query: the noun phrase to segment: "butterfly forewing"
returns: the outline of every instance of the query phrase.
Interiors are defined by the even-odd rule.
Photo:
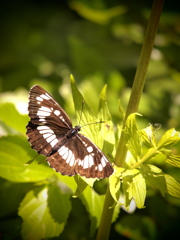
[[[31,118],[31,122],[37,125],[40,124],[40,125],[45,124],[56,126],[60,126],[64,128],[72,128],[72,124],[68,116],[65,112],[53,98],[50,94],[46,92],[43,88],[37,85],[36,85],[31,88],[29,96],[29,107],[28,105],[29,117]]]
[[[47,161],[52,168],[64,175],[72,176],[76,174],[90,178],[102,178],[109,177],[113,172],[112,166],[100,149],[85,136],[77,133],[80,131],[80,127],[72,128],[72,123],[68,116],[65,112],[49,93],[39,86],[37,84],[31,88],[29,98],[29,104],[28,108],[30,120],[27,126],[27,135],[32,148],[36,150],[39,153],[47,156]]]

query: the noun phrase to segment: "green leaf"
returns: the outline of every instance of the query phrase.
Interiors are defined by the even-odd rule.
[[[83,193],[80,198],[81,198],[84,205],[85,205],[86,209],[90,216],[91,221],[90,236],[91,236],[94,234],[100,223],[101,216],[104,202],[105,197],[104,195],[100,195],[96,193],[93,189],[88,186],[87,187]]]
[[[114,148],[115,144],[115,138],[113,129],[113,125],[110,113],[108,107],[106,99],[106,93],[107,85],[105,85],[102,90],[100,96],[98,114],[98,119],[105,121],[106,122],[101,124],[100,133],[102,137],[104,140],[104,144],[103,149],[105,154],[108,155],[113,155]]]
[[[75,179],[74,177],[70,177],[68,176],[62,175],[59,173],[54,171],[54,173],[58,179],[72,190],[72,192],[76,192],[75,191],[77,187],[77,183],[76,185]]]
[[[28,122],[29,119],[27,115],[22,115],[20,114],[12,103],[1,103],[0,106],[0,120],[6,124],[8,126],[21,133],[25,135],[26,131],[26,126]]]
[[[162,171],[162,170],[157,167],[153,165],[147,164],[143,164],[142,166],[141,164],[141,169],[142,173],[145,178],[150,184],[151,185],[156,189],[160,190],[161,193],[164,197],[167,192],[167,187],[165,178],[165,174]]]
[[[125,172],[125,168],[117,167],[115,164],[114,167],[114,173],[117,177],[122,178],[122,173]]]
[[[77,188],[75,192],[74,197],[76,197],[80,196],[87,186],[88,184],[85,180],[87,179],[80,177],[82,176],[76,175],[75,174],[74,178],[76,182],[77,186]],[[94,181],[96,180],[95,178]],[[91,179],[90,180],[91,182]]]
[[[91,139],[98,147],[104,151],[106,155],[112,155],[113,149],[114,151],[115,139],[114,134],[112,128],[111,116],[110,116],[106,100],[105,102],[106,94],[106,87],[104,87],[101,93],[99,107],[98,120],[92,112],[87,104],[84,100],[81,94],[77,88],[75,84],[75,80],[71,75],[71,85],[74,103],[77,116],[77,117],[80,121],[81,125],[86,125],[81,128],[83,134]],[[98,123],[96,122],[102,121],[106,120],[105,121],[107,120],[107,123]],[[83,108],[82,110],[82,103],[84,102]]]
[[[120,5],[106,9],[99,9],[93,8],[83,2],[74,1],[70,3],[70,7],[76,11],[79,15],[88,20],[94,22],[98,24],[106,24],[113,18],[122,14],[127,11],[125,6]]]
[[[71,84],[73,99],[77,117],[78,121],[80,121],[80,125],[82,126],[81,131],[84,135],[88,137],[101,149],[102,149],[103,145],[103,139],[100,133],[101,123],[94,124],[95,123],[98,121],[102,120],[103,119],[99,119],[97,120],[95,116],[90,109],[90,108],[84,100],[82,95],[79,91],[76,86],[75,81],[72,75],[71,76]],[[83,109],[82,110],[82,106],[83,104]],[[86,125],[87,126],[83,126],[84,125]],[[92,124],[89,123],[94,123]],[[91,124],[89,125],[86,124]]]
[[[141,114],[134,113],[128,116],[130,117],[127,118],[125,127],[123,131],[123,133],[125,136],[127,143],[127,147],[133,156],[136,161],[138,161],[138,160],[141,155],[141,147],[140,138],[138,134],[137,133],[137,127],[136,123],[135,118],[136,115],[140,115]]]
[[[171,147],[180,141],[180,132],[176,131],[173,127],[172,129],[169,129],[163,136],[159,142],[157,146],[159,148],[157,149],[163,148],[167,148]]]
[[[120,191],[121,183],[120,178],[119,178],[114,174],[112,174],[109,178],[109,186],[110,192],[113,198],[116,202],[118,202],[120,195]]]
[[[56,222],[52,217],[48,206],[48,190],[47,186],[42,186],[28,192],[22,202],[19,208],[18,215],[22,217],[23,221],[24,221],[22,227],[22,235],[24,239],[29,240],[37,240],[59,236],[59,234],[63,231],[65,223],[66,222],[60,223]]]
[[[143,142],[148,148],[153,148],[151,147],[155,148],[156,147],[156,143],[155,132],[153,127],[151,123],[148,127],[141,130],[139,130],[137,131],[140,136],[141,137]]]
[[[109,186],[110,192],[115,201],[117,202],[119,201],[120,193],[120,189],[121,185],[122,175],[125,170],[124,168],[120,168],[115,165],[114,166],[114,172],[109,178]]]
[[[180,156],[177,156],[173,154],[171,154],[167,156],[166,162],[173,166],[178,167],[180,167]]]
[[[0,138],[0,176],[6,179],[11,181],[22,182],[33,182],[40,181],[47,178],[51,175],[53,174],[52,168],[51,170],[47,164],[46,166],[42,164],[38,165],[36,161],[29,165],[25,165],[26,162],[31,159],[34,154],[34,150],[30,149],[29,144],[27,141],[27,139],[21,136],[17,136],[13,135],[15,136],[7,136]]]
[[[61,223],[66,222],[68,217],[71,210],[71,203],[69,199],[70,198],[70,194],[67,194],[63,193],[60,187],[61,186],[59,186],[55,184],[50,184],[48,188],[48,205],[51,215],[55,221],[56,222]]]
[[[143,175],[136,169],[132,169],[134,170],[128,170],[123,173],[123,191],[125,199],[125,206],[128,211],[129,209],[131,200],[134,199],[138,208],[143,208],[144,206],[145,199],[146,195],[146,184]]]
[[[165,174],[165,178],[167,186],[167,193],[175,197],[180,198],[180,185],[172,176]]]
[[[120,99],[118,101],[119,112],[122,119],[124,120],[125,116],[125,111],[123,107]]]
[[[132,185],[130,190],[132,191],[132,196],[134,197],[132,197],[135,201],[138,208],[143,208],[144,206],[144,204],[146,196],[146,185],[145,180],[141,173],[139,173],[139,174],[133,177],[133,180]]]

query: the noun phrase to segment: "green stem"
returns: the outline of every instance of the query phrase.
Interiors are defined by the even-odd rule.
[[[137,69],[135,76],[131,94],[128,105],[124,122],[123,127],[124,128],[127,117],[132,113],[137,112],[141,96],[144,86],[148,67],[151,54],[153,47],[154,41],[158,27],[159,22],[164,2],[164,0],[154,0],[146,32],[145,37],[140,56]],[[111,195],[108,187],[107,191],[100,224],[96,240],[108,240],[109,236],[112,219],[114,209],[112,208],[114,201]],[[125,143],[124,135],[122,134],[117,148],[117,152],[115,158],[115,164],[119,167],[123,167],[125,160],[127,151]]]
[[[157,153],[160,153],[155,149],[149,149],[149,150],[140,161],[136,162],[135,164],[130,167],[130,169],[134,169],[138,167],[143,163],[149,160],[154,157]]]

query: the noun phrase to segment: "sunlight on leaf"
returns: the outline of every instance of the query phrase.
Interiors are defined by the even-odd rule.
[[[125,206],[127,210],[129,210],[130,204],[132,199],[134,199],[138,208],[143,208],[144,206],[145,199],[146,195],[146,186],[144,178],[142,174],[136,169],[132,169],[134,170],[128,170],[123,173],[123,190],[125,201]]]
[[[98,179],[94,178],[88,178],[82,177],[78,175],[75,175],[74,179],[75,179],[77,186],[77,188],[75,192],[74,197],[76,197],[80,196],[85,189],[88,185],[92,187],[93,187],[94,182]]]
[[[133,179],[132,187],[131,189],[132,193],[132,197],[135,201],[136,202],[136,206],[139,208],[143,208],[144,206],[144,204],[146,196],[146,185],[144,177],[143,178],[142,174],[140,174],[136,175]]]
[[[75,191],[77,187],[77,183],[76,185],[75,179],[74,177],[70,177],[65,175],[61,175],[60,173],[54,171],[54,173],[57,177],[58,179],[72,190],[72,192],[76,192]]]
[[[49,210],[48,203],[48,189],[45,185],[44,187],[40,187],[28,192],[22,202],[19,208],[18,214],[23,218],[22,235],[24,239],[29,240],[37,240],[58,236],[62,232],[64,228],[65,222],[61,223],[56,222],[52,217]]]
[[[177,156],[173,154],[171,154],[167,156],[166,162],[173,166],[178,167],[180,168],[180,156]]]
[[[105,121],[105,123],[101,124],[100,132],[102,137],[104,140],[104,147],[103,149],[106,155],[114,155],[113,153],[115,149],[115,138],[113,129],[113,125],[112,120],[108,107],[106,99],[106,93],[107,85],[105,85],[102,90],[100,96],[98,114],[98,119]]]
[[[21,136],[8,136],[6,137],[2,137],[0,140],[0,176],[8,180],[19,182],[32,182],[39,181],[45,179],[51,175],[53,174],[52,169],[49,168],[49,167],[42,164],[38,165],[37,161],[35,161],[31,164],[30,165],[26,165],[24,164],[33,158],[34,152],[33,150],[29,148],[28,144],[27,139]]]
[[[93,114],[90,108],[84,100],[82,94],[81,94],[76,86],[75,81],[72,75],[71,76],[71,85],[73,97],[74,104],[78,121],[80,120],[81,125],[86,125],[81,128],[81,132],[86,136],[90,138],[99,148],[104,150],[107,155],[111,155],[114,149],[114,145],[113,143],[115,142],[114,135],[112,128],[112,123],[110,114],[108,109],[106,99],[105,101],[106,95],[106,87],[104,87],[101,93],[100,98],[98,117],[98,118]],[[105,123],[96,123],[100,121],[105,121]],[[82,105],[84,101],[83,109],[82,110]],[[89,124],[92,123],[94,124]]]
[[[7,125],[17,131],[25,135],[26,130],[26,126],[28,122],[28,118],[29,119],[27,115],[22,115],[20,114],[12,103],[4,103],[0,104],[0,120],[2,121]]]
[[[149,148],[154,147],[156,147],[156,143],[155,132],[153,126],[150,124],[148,127],[141,130],[138,130],[138,134],[140,135],[142,139],[144,144]]]
[[[119,178],[115,176],[117,175],[113,174],[112,174],[109,179],[109,184],[110,192],[115,201],[118,202],[120,194],[120,190],[121,182]]]
[[[150,185],[156,189],[160,190],[161,193],[164,197],[167,191],[167,187],[165,178],[165,174],[163,173],[161,169],[153,165],[148,164],[144,164],[141,166],[141,170],[145,178],[150,184]]]
[[[96,23],[102,24],[106,24],[114,17],[124,13],[125,11],[126,13],[126,7],[124,6],[117,6],[112,8],[101,10],[93,9],[89,7],[85,4],[81,2],[76,1],[72,1],[70,4],[70,7],[76,11],[82,16],[87,19]]]
[[[172,176],[165,174],[165,178],[167,186],[167,193],[175,197],[176,197],[180,198],[180,185]]]
[[[127,142],[126,144],[128,148],[132,155],[133,155],[134,159],[138,160],[138,159],[141,155],[141,149],[140,138],[138,134],[137,133],[137,127],[135,119],[136,115],[142,116],[141,115],[137,113],[132,113],[134,114],[129,115],[129,117],[127,118],[125,127],[123,131],[123,133],[125,136]]]
[[[169,129],[162,137],[157,146],[159,149],[162,148],[167,147],[165,148],[169,147],[167,148],[171,147],[180,141],[180,132],[176,131],[173,127],[172,129]]]
[[[80,122],[81,126],[84,125],[91,123],[96,123],[97,121],[97,120],[87,104],[84,100],[82,94],[81,94],[76,86],[75,81],[72,75],[71,76],[71,84],[73,99],[77,117],[78,121],[77,122],[81,121]],[[81,132],[88,137],[96,144],[101,148],[102,145],[102,141],[100,141],[97,132],[99,132],[99,124],[92,124],[90,125],[84,126],[81,128]],[[83,110],[82,107],[82,103],[83,105]],[[98,145],[100,145],[101,143],[101,146]],[[83,103],[84,101],[84,105]]]

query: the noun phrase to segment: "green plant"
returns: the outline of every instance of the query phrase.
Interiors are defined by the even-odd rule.
[[[24,133],[25,128],[20,128],[19,123],[15,127],[13,118],[9,119],[6,112],[7,108],[11,111],[12,116],[20,117],[13,106],[9,104],[3,104],[1,107],[1,118],[8,127],[12,127],[16,133],[5,136],[0,139],[0,176],[4,179],[14,182],[7,189],[4,196],[1,200],[1,204],[5,205],[6,199],[11,197],[12,192],[8,191],[12,186],[18,195],[25,196],[21,202],[18,209],[18,215],[23,219],[22,228],[22,235],[24,239],[40,239],[58,236],[63,232],[71,210],[72,210],[71,197],[79,197],[86,208],[91,220],[90,235],[93,236],[100,223],[105,195],[100,195],[92,188],[94,183],[95,179],[86,179],[79,176],[71,177],[63,176],[51,169],[45,164],[38,164],[39,157],[32,163],[28,165],[26,163],[35,156],[35,152],[30,148]],[[158,155],[162,155],[166,156],[166,162],[174,166],[180,167],[180,157],[173,154],[169,148],[180,141],[180,133],[172,129],[168,130],[158,142],[156,139],[156,132],[151,124],[146,129],[138,130],[135,118],[136,114],[132,114],[127,118],[123,133],[129,153],[124,167],[115,167],[115,173],[109,177],[109,188],[115,204],[110,207],[116,209],[113,216],[113,222],[117,217],[121,203],[119,199],[121,188],[124,195],[125,202],[124,207],[128,210],[132,199],[134,199],[138,208],[143,208],[146,196],[147,189],[146,184],[150,184],[154,187],[159,189],[162,195],[169,194],[176,197],[180,197],[180,185],[172,176],[165,174],[159,167],[147,162]],[[98,119],[105,119],[106,124],[94,125],[83,127],[83,133],[90,137],[99,147],[103,148],[105,153],[114,157],[115,153],[115,141],[113,132],[111,118],[108,109],[106,100],[106,85],[101,92],[98,114],[98,118],[96,120],[86,103],[82,118],[82,123],[96,121]],[[79,119],[81,108],[82,96],[76,87],[73,78],[71,82],[73,96],[77,116]],[[21,123],[24,127],[27,123],[27,118],[22,116]],[[19,189],[19,183],[28,184],[26,188]],[[16,207],[19,199],[12,204]],[[3,213],[7,213],[5,209]],[[96,134],[97,130],[99,134]]]
[[[173,177],[163,172],[157,165],[159,158],[163,158],[172,166],[179,167],[179,156],[174,155],[170,148],[180,140],[179,133],[173,129],[168,130],[158,141],[153,124],[142,130],[138,129],[135,118],[142,92],[144,86],[147,69],[157,27],[161,11],[163,1],[155,1],[150,20],[149,30],[144,42],[144,46],[138,67],[131,97],[125,118],[122,133],[119,127],[117,131],[118,138],[115,143],[112,120],[107,106],[106,97],[106,85],[102,90],[99,102],[98,116],[96,117],[90,110],[87,104],[85,104],[81,124],[98,121],[102,119],[106,121],[106,124],[86,126],[82,128],[83,133],[99,146],[110,159],[115,159],[115,173],[108,180],[96,181],[106,188],[108,184],[106,198],[104,194],[101,195],[93,188],[95,180],[82,178],[78,176],[72,177],[63,176],[55,172],[44,163],[38,164],[42,156],[35,157],[37,154],[30,148],[25,135],[25,127],[28,121],[27,116],[20,115],[16,110],[13,104],[0,104],[0,115],[1,123],[6,131],[7,135],[0,138],[0,155],[1,197],[0,202],[3,207],[1,211],[1,217],[6,219],[13,211],[18,211],[19,218],[11,220],[10,226],[16,226],[12,229],[17,232],[12,234],[19,236],[18,231],[20,226],[23,238],[26,239],[35,239],[52,238],[63,234],[65,227],[69,224],[68,220],[72,211],[78,218],[79,212],[73,206],[73,200],[78,198],[84,205],[89,214],[90,222],[90,235],[88,229],[84,236],[95,236],[96,229],[99,227],[97,239],[108,239],[111,224],[116,221],[122,204],[128,211],[132,198],[136,201],[137,208],[144,208],[147,190],[150,185],[158,189],[164,197],[167,194],[180,198],[180,185]],[[76,87],[75,82],[71,78],[71,83],[72,91],[78,122],[81,110],[82,96]],[[123,204],[119,198],[121,190],[124,195],[125,202]],[[2,229],[5,224],[2,220],[1,225],[1,232],[9,230]],[[29,160],[34,158],[34,162],[28,165],[26,164]],[[78,220],[81,224],[81,228],[84,228],[84,222]],[[78,234],[74,239],[80,239]],[[121,140],[118,139],[121,132]],[[70,228],[75,227],[70,224]],[[135,235],[130,238],[135,239]],[[136,239],[140,239],[138,235]]]

